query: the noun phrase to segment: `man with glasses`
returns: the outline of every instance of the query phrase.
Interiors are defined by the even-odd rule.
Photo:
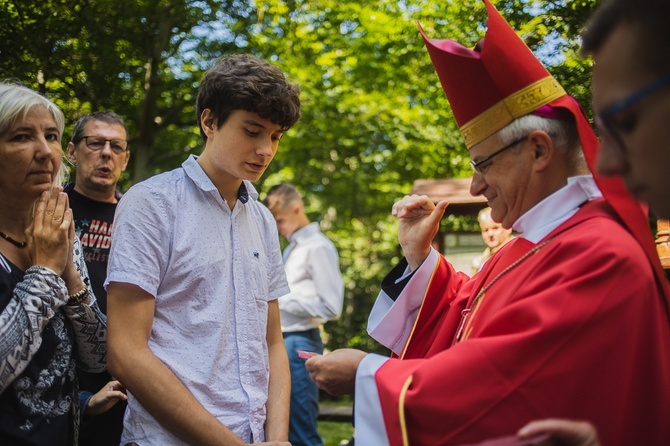
[[[485,1],[489,19],[485,39],[473,50],[449,40],[424,40],[471,156],[474,173],[470,192],[487,198],[493,220],[520,234],[493,255],[472,279],[458,272],[430,246],[448,202],[433,203],[427,196],[408,196],[394,204],[392,212],[399,220],[399,240],[406,258],[387,276],[369,319],[368,332],[395,353],[393,359],[349,349],[307,359],[306,368],[320,387],[334,394],[355,392],[356,441],[362,444],[401,445],[467,444],[513,433],[535,419],[558,418],[590,420],[596,427],[604,445],[664,444],[670,436],[670,405],[670,330],[665,282],[645,216],[618,180],[592,177],[586,164],[593,168],[598,141],[581,109],[539,62],[490,3]]]
[[[114,215],[120,195],[117,186],[121,173],[125,170],[129,159],[127,128],[123,119],[113,112],[105,111],[87,114],[78,120],[73,129],[72,137],[67,147],[68,159],[76,167],[75,182],[65,186],[74,217],[76,231],[81,241],[92,286],[102,313],[107,313],[107,295],[103,285],[106,278]],[[80,394],[80,403],[85,415],[81,428],[79,444],[83,446],[94,446],[118,445],[121,437],[126,401],[113,405],[117,401],[126,399],[119,383],[106,372],[95,374],[79,372]]]
[[[666,0],[608,0],[597,9],[583,33],[582,54],[593,56],[594,62],[592,84],[595,119],[601,138],[597,169],[604,176],[622,176],[630,192],[637,198],[648,203],[653,213],[660,218],[670,218],[670,177],[668,169],[670,165],[670,144],[667,137],[667,126],[670,115],[670,37],[665,29],[670,12],[670,3]],[[562,433],[566,441],[573,438],[575,446],[590,445],[588,437],[594,438],[595,434],[589,424],[560,420],[543,420],[524,427],[524,435],[533,435],[541,432]]]
[[[666,0],[610,0],[602,5],[593,16],[583,34],[583,53],[592,55],[594,62],[592,83],[594,112],[601,139],[601,146],[598,162],[598,171],[605,176],[618,175],[623,177],[627,187],[635,197],[649,204],[652,211],[657,217],[670,218],[670,140],[668,136],[668,125],[670,121],[670,36],[667,32],[667,21],[670,16],[670,3]]]

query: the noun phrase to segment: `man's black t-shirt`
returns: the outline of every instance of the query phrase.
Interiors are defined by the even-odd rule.
[[[89,198],[75,191],[74,184],[70,183],[63,190],[68,194],[70,206],[73,212],[76,233],[81,241],[85,259],[93,290],[102,313],[107,314],[107,295],[103,286],[106,278],[108,260],[111,244],[112,225],[117,204],[97,201]],[[91,418],[85,417],[80,429],[79,446],[94,446],[119,445],[122,429],[122,420],[126,405],[125,401],[120,401],[107,412]],[[94,394],[104,387],[112,378],[108,372],[98,373],[90,373],[78,371],[80,390]],[[82,399],[82,404],[87,399],[85,395]]]
[[[81,241],[85,259],[93,290],[100,309],[105,315],[107,305],[106,292],[103,286],[105,280],[108,260],[111,244],[111,237],[114,215],[117,204],[97,201],[80,194],[74,190],[73,183],[64,188],[69,197],[70,206],[73,212],[76,232]]]

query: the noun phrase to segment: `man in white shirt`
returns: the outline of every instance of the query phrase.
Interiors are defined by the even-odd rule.
[[[319,329],[324,322],[340,318],[343,302],[343,281],[340,273],[338,253],[332,242],[320,231],[318,223],[311,223],[305,211],[302,197],[293,185],[284,183],[270,188],[264,201],[274,216],[279,232],[291,242],[284,251],[283,256],[287,278],[291,292],[279,299],[279,306],[282,331],[291,369],[291,402],[289,439],[293,446],[310,446],[321,445],[322,441],[317,429],[318,403],[318,387],[309,377],[304,365],[304,359],[299,357],[298,350],[320,354],[324,351]]]

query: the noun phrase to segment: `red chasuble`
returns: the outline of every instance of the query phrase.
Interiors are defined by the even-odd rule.
[[[591,421],[597,428],[603,446],[670,445],[670,326],[651,265],[637,241],[621,225],[603,199],[589,203],[537,245],[520,238],[507,244],[470,280],[454,271],[443,257],[436,268],[402,359],[389,359],[375,375],[390,445],[457,445],[512,434],[529,421],[552,417]],[[466,319],[463,325],[462,309],[469,309]],[[459,342],[456,338],[460,326],[464,326]],[[487,291],[475,299],[482,287]]]

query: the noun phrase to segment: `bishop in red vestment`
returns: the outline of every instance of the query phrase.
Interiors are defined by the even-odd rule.
[[[591,175],[585,164],[593,166],[598,142],[583,112],[542,66],[494,8],[485,0],[489,18],[486,38],[472,51],[452,41],[424,39],[471,155],[474,174],[470,193],[487,197],[493,219],[521,234],[500,250],[471,278],[457,271],[430,246],[447,203],[434,204],[426,197],[406,197],[395,204],[393,214],[399,217],[399,239],[407,258],[387,276],[370,318],[369,333],[395,353],[390,359],[345,349],[308,360],[306,365],[317,385],[333,393],[351,392],[354,380],[356,441],[363,445],[459,445],[512,434],[531,420],[546,418],[582,419],[594,424],[604,445],[670,445],[670,333],[668,293],[645,215],[618,179],[604,179]]]

